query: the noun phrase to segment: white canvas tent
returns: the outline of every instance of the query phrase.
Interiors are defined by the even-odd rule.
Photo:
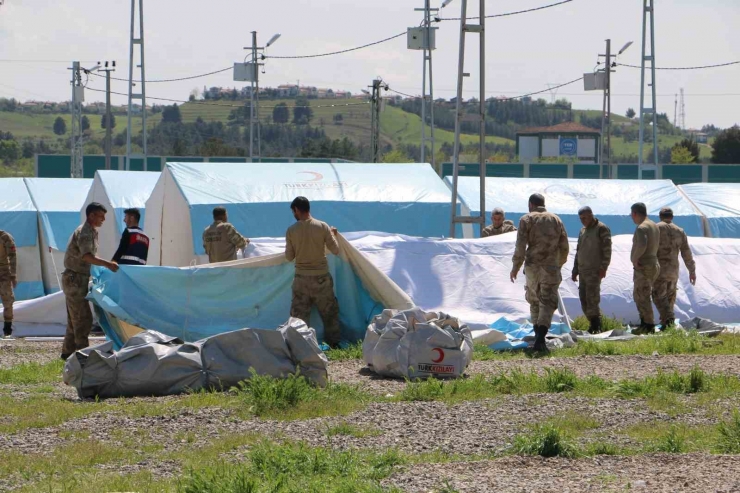
[[[111,259],[118,247],[121,235],[125,226],[123,222],[124,215],[123,210],[130,208],[138,208],[141,213],[140,227],[144,227],[146,202],[149,198],[159,178],[160,172],[150,172],[99,170],[96,174],[86,200],[80,212],[80,222],[85,220],[85,206],[91,202],[98,202],[105,206],[108,212],[105,222],[99,230],[99,256],[106,259]]]
[[[92,183],[92,179],[50,178],[26,178],[25,181],[32,200],[38,212],[38,228],[40,232],[40,242],[41,264],[43,271],[43,286],[46,294],[51,294],[60,290],[59,279],[64,269],[63,261],[69,239],[76,228],[81,224],[80,217],[80,211],[84,204]]]
[[[709,235],[714,238],[740,238],[740,204],[738,200],[740,196],[740,183],[695,183],[679,186],[679,188],[693,203],[701,212],[706,219],[706,223]]]
[[[13,236],[17,250],[17,269],[18,285],[15,290],[16,300],[24,300],[36,298],[44,295],[38,243],[38,228],[36,218],[37,212],[30,195],[22,178],[2,178],[0,182],[0,230],[4,230]]]
[[[286,230],[294,221],[289,205],[296,196],[305,196],[312,202],[311,214],[344,232],[359,231],[379,231],[429,237],[440,237],[448,233],[450,217],[450,192],[428,164],[290,163],[251,164],[235,163],[168,163],[146,204],[147,214],[145,229],[150,237],[149,265],[187,266],[192,262],[205,263],[201,234],[212,221],[212,209],[216,206],[226,206],[230,221],[246,237],[283,237]]]
[[[606,180],[572,179],[507,178],[487,177],[486,182],[485,204],[487,224],[490,224],[490,215],[493,208],[500,207],[505,210],[507,219],[511,220],[517,225],[522,215],[526,214],[529,196],[535,192],[545,196],[547,210],[560,216],[570,237],[576,239],[582,226],[578,217],[578,210],[583,206],[589,205],[597,217],[609,226],[613,235],[634,233],[635,226],[630,217],[630,206],[637,202],[645,202],[651,219],[658,221],[659,209],[667,206],[673,209],[675,223],[683,228],[689,236],[705,236],[702,215],[670,180]],[[463,206],[463,212],[475,216],[479,214],[479,177],[459,177],[459,196]],[[467,228],[465,237],[473,237],[473,228]],[[444,181],[451,187],[452,178],[447,176]]]

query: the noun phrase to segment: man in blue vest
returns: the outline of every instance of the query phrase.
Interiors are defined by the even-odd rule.
[[[127,226],[122,235],[118,249],[114,255],[112,260],[120,265],[146,265],[147,261],[149,244],[149,238],[139,226],[141,216],[140,211],[136,208],[129,208],[124,211],[124,222]]]

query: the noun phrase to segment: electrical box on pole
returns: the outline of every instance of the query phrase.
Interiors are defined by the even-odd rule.
[[[584,74],[584,91],[606,90],[606,74],[603,72],[592,73]]]
[[[436,36],[435,31],[439,28],[435,27],[431,27],[428,29],[425,27],[414,27],[412,28],[408,28],[407,35],[407,41],[408,49],[413,50],[436,50]]]
[[[233,78],[234,81],[249,82],[257,82],[257,75],[258,65],[252,63],[246,62],[248,63],[234,63],[234,67]]]

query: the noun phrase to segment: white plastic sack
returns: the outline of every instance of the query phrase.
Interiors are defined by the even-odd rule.
[[[400,378],[416,378],[431,377],[454,378],[462,375],[471,361],[473,349],[473,341],[469,328],[457,319],[443,313],[433,312],[425,312],[418,308],[407,310],[384,310],[368,327],[363,344],[363,356],[368,366],[378,375]]]

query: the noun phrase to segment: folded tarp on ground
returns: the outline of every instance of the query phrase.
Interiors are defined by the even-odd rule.
[[[251,377],[252,373],[280,378],[298,372],[317,385],[325,385],[327,381],[327,360],[318,346],[314,332],[300,320],[292,319],[276,330],[244,329],[216,335],[191,343],[153,331],[142,332],[132,338],[118,352],[111,341],[79,351],[67,360],[63,374],[64,382],[75,387],[80,398],[102,397],[170,395],[203,389],[228,389]]]
[[[13,236],[17,251],[17,275],[18,285],[15,290],[15,300],[23,300],[32,299],[44,295],[38,240],[38,226],[36,222],[37,212],[23,178],[0,178],[0,229],[9,233]]]
[[[201,233],[213,220],[212,211],[215,206],[226,206],[230,220],[242,235],[249,237],[282,237],[294,221],[289,206],[296,196],[304,196],[311,200],[311,214],[344,232],[353,231],[382,231],[430,237],[441,237],[449,233],[450,192],[429,164],[295,163],[168,163],[146,205],[148,213],[145,228],[151,239],[149,261],[151,265],[186,266],[194,262],[206,264]]]
[[[98,202],[105,206],[108,211],[105,222],[99,230],[99,246],[98,255],[103,258],[108,259],[112,258],[118,247],[125,226],[123,222],[125,209],[132,208],[139,208],[141,215],[140,225],[143,229],[145,222],[145,206],[159,178],[160,173],[154,172],[99,170],[95,175],[84,205],[94,201]],[[80,212],[79,223],[85,220],[84,206]]]
[[[363,342],[363,358],[370,368],[379,375],[398,378],[411,378],[430,377],[455,378],[462,375],[472,359],[473,341],[470,329],[455,318],[443,313],[424,312],[421,308],[400,311],[394,310],[384,310],[369,326]]]
[[[112,340],[120,347],[130,337],[131,327],[157,331],[187,341],[195,341],[216,334],[246,327],[269,329],[279,326],[290,313],[291,287],[294,276],[294,264],[286,261],[283,253],[270,256],[188,268],[137,266],[123,266],[116,274],[104,269],[95,269],[96,283],[90,295],[97,306],[101,325]],[[340,236],[340,256],[329,255],[329,262],[340,307],[340,323],[343,341],[361,340],[370,321],[385,308],[405,309],[414,306],[409,297]],[[319,338],[323,341],[323,326],[315,310],[311,319],[311,327],[316,328]]]
[[[714,238],[740,238],[740,205],[738,201],[740,197],[740,183],[696,183],[678,186],[679,188],[693,203],[701,212],[706,219],[710,235]]]
[[[658,221],[659,210],[663,207],[672,207],[674,214],[674,222],[685,230],[689,236],[705,236],[702,215],[670,180],[612,180],[578,179],[502,178],[486,178],[485,204],[487,225],[493,208],[500,207],[504,209],[507,217],[517,225],[522,215],[528,213],[528,200],[531,194],[539,193],[545,196],[547,209],[561,217],[569,237],[576,238],[582,226],[578,217],[578,210],[583,206],[589,205],[597,217],[610,227],[613,235],[633,234],[635,227],[630,216],[630,208],[633,203],[644,202],[652,219]],[[480,209],[479,177],[459,177],[459,198],[472,216],[478,216]],[[478,232],[469,228],[465,237],[478,236]],[[451,187],[452,177],[445,177],[446,184]]]
[[[44,289],[47,295],[61,290],[58,281],[64,269],[63,260],[69,240],[74,231],[82,222],[80,218],[80,211],[84,204],[92,183],[92,179],[52,178],[26,178],[25,182],[32,199],[38,211],[38,228],[41,232],[41,263],[43,271]]]

